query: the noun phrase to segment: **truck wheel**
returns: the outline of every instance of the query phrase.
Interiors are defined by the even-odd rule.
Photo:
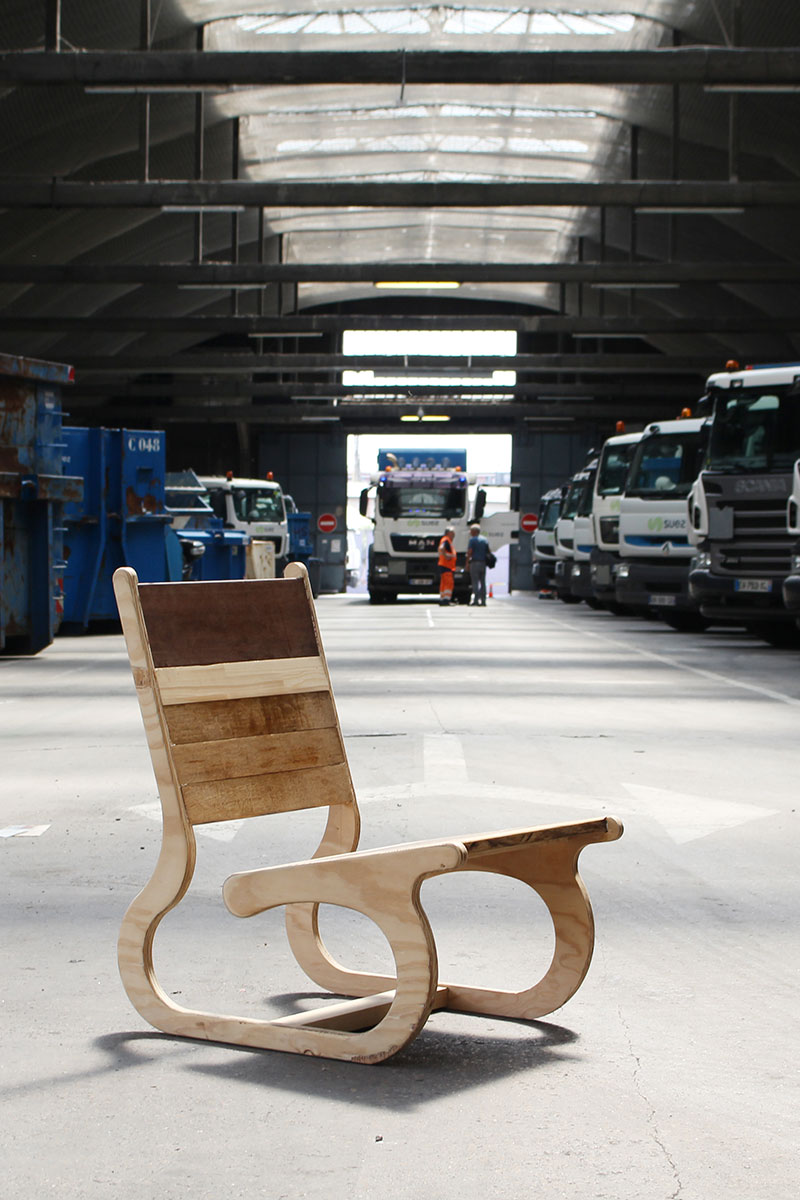
[[[374,604],[384,603],[385,599],[385,594],[374,590],[369,590],[368,594],[370,602]]]
[[[665,609],[656,608],[655,612],[658,617],[674,630],[681,632],[697,633],[704,632],[711,623],[699,613],[692,612],[680,613],[672,613]]]
[[[800,628],[790,623],[776,622],[757,622],[746,625],[748,632],[776,648],[788,649],[800,647]]]

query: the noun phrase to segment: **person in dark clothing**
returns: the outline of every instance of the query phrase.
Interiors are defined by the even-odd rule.
[[[469,571],[472,591],[472,598],[470,602],[473,606],[486,606],[486,575],[489,546],[487,539],[481,535],[479,524],[473,524],[470,528],[470,538],[467,549],[466,562]]]

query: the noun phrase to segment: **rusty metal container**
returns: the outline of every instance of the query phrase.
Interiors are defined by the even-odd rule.
[[[82,493],[82,478],[64,475],[61,387],[73,381],[73,369],[67,365],[0,354],[0,652],[34,654],[51,643],[63,617],[63,509],[65,501],[78,499]]]
[[[65,572],[64,627],[87,629],[90,623],[118,619],[112,584],[113,572],[120,566],[133,566],[141,582],[163,582],[181,578],[179,556],[176,568],[168,549],[175,536],[170,527],[172,516],[165,505],[165,435],[163,431],[69,427],[64,429],[65,467],[85,479],[84,497],[65,506]]]

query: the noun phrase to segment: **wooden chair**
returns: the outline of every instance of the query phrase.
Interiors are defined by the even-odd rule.
[[[623,826],[609,818],[420,842],[357,852],[360,820],[305,567],[291,563],[283,579],[141,585],[130,567],[116,571],[114,586],[163,810],[163,843],[154,873],[123,919],[119,942],[119,967],[128,996],[139,1013],[157,1029],[181,1036],[371,1063],[391,1057],[419,1033],[432,1010],[439,1008],[522,1019],[538,1018],[563,1005],[582,983],[592,955],[594,930],[591,906],[576,865],[584,845],[619,838]],[[175,1004],[158,985],[153,966],[153,939],[161,919],[187,893],[196,860],[195,825],[317,807],[329,808],[322,842],[310,860],[234,874],[223,885],[224,900],[231,913],[244,918],[284,904],[289,944],[302,969],[320,986],[349,1000],[270,1020],[194,1011]],[[420,899],[421,884],[432,876],[463,870],[489,871],[519,879],[535,890],[548,906],[556,932],[553,961],[541,980],[520,993],[439,982],[435,941]],[[317,912],[321,903],[353,908],[374,920],[390,943],[397,977],[356,972],[334,960],[321,940]]]

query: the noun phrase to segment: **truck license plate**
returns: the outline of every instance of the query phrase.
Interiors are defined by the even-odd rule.
[[[736,592],[745,592],[768,593],[772,591],[772,580],[768,579],[736,579],[734,587]]]
[[[411,577],[409,581],[412,586],[430,586],[433,581],[431,577]]]
[[[648,604],[653,607],[667,607],[676,605],[677,597],[673,594],[654,594],[649,596],[648,600]]]

